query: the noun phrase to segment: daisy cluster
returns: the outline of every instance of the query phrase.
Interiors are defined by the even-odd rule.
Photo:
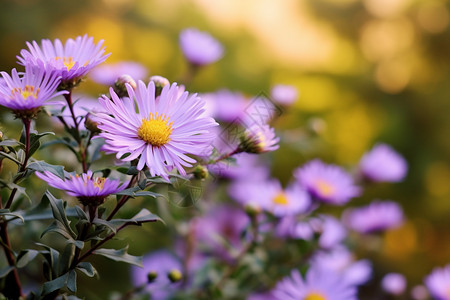
[[[95,43],[93,37],[86,35],[62,42],[58,39],[28,42],[17,58],[24,71],[1,72],[0,105],[9,109],[25,125],[19,141],[0,135],[0,160],[8,159],[17,164],[17,175],[5,187],[12,190],[3,209],[0,236],[8,263],[3,274],[8,285],[0,285],[0,292],[15,300],[24,295],[19,281],[23,278],[42,289],[29,293],[27,299],[65,299],[76,292],[76,270],[94,278],[97,272],[87,258],[98,255],[135,265],[130,269],[129,280],[134,286],[120,299],[201,299],[356,300],[361,286],[378,284],[380,293],[402,298],[407,291],[407,279],[400,273],[389,273],[379,280],[372,262],[359,254],[381,243],[384,231],[400,229],[405,221],[403,209],[397,201],[373,199],[365,195],[366,189],[380,184],[401,182],[407,175],[407,161],[389,145],[382,143],[376,145],[351,166],[343,167],[319,158],[297,159],[282,179],[274,177],[270,163],[279,148],[284,146],[283,136],[273,128],[278,119],[298,100],[299,93],[293,85],[275,84],[270,93],[253,96],[226,89],[199,94],[189,90],[189,80],[204,68],[219,61],[225,55],[225,47],[208,33],[189,27],[179,35],[180,52],[187,64],[186,82],[178,83],[149,72],[145,66],[132,61],[101,65],[109,56],[102,41]],[[42,234],[53,231],[65,239],[64,250],[58,251],[38,240],[36,244],[45,249],[16,251],[8,238],[7,218],[40,221],[52,214],[54,221]],[[162,220],[152,212],[167,216],[170,234],[164,233],[157,239],[146,241],[145,249],[157,249],[140,258],[127,254],[127,248],[116,250],[102,247],[125,227]],[[411,297],[419,300],[431,296],[436,299],[449,299],[450,270],[448,266],[433,271],[422,284],[411,289]],[[33,173],[50,187],[36,208],[26,207],[15,195],[19,192],[33,194],[17,185]],[[38,133],[36,118],[47,118],[42,109],[51,116],[50,122],[58,134],[42,148],[39,139],[49,133]],[[105,91],[98,99],[77,94],[77,88],[87,77],[100,85]],[[16,272],[38,254],[42,254],[46,268],[43,276]],[[59,144],[67,148],[60,162],[45,151]],[[174,204],[186,203],[186,199],[192,201],[181,216]],[[40,156],[49,158],[49,162],[39,160],[33,154],[40,150]],[[31,211],[23,214],[13,211],[19,207]],[[127,219],[131,211],[140,209],[135,216]],[[59,194],[64,200],[57,200],[51,193]],[[36,281],[42,277],[47,278],[44,283]],[[65,200],[72,201],[70,209]],[[141,202],[132,200],[141,197]]]

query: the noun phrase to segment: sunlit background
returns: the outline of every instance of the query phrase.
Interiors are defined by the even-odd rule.
[[[385,235],[382,251],[360,253],[372,257],[377,275],[392,271],[405,273],[411,285],[420,283],[433,267],[450,263],[450,87],[450,2],[442,0],[188,0],[169,1],[141,0],[62,1],[3,0],[0,12],[0,69],[9,72],[16,64],[16,57],[27,41],[58,38],[62,40],[87,33],[97,40],[104,39],[107,51],[112,53],[106,63],[125,60],[139,62],[149,69],[149,75],[162,75],[172,81],[181,81],[187,67],[178,45],[178,34],[185,27],[195,27],[209,32],[225,46],[225,56],[220,61],[201,70],[187,88],[193,92],[209,92],[221,88],[244,91],[250,98],[261,93],[269,94],[271,86],[279,83],[294,85],[300,91],[300,97],[273,125],[283,132],[281,149],[274,153],[273,175],[286,182],[294,168],[315,156],[347,166],[356,164],[363,153],[379,142],[389,143],[409,161],[410,169],[407,179],[400,184],[381,186],[369,191],[357,204],[369,203],[371,196],[400,201],[409,219],[404,226]],[[157,233],[162,227],[151,225],[144,228],[145,234],[134,237],[131,230],[128,240],[136,254],[158,246]],[[116,290],[126,291],[128,284],[121,275],[103,272],[104,276],[95,285],[106,289],[113,284]],[[89,80],[78,91],[95,96],[106,92],[106,88]],[[303,138],[305,129],[317,133],[317,140],[306,147]],[[88,287],[84,294],[90,296]]]

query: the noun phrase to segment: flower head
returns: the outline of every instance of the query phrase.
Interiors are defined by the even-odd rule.
[[[332,271],[319,268],[310,268],[307,273],[305,279],[302,278],[298,270],[293,270],[290,277],[286,277],[278,283],[273,292],[276,299],[283,300],[296,300],[300,299],[309,300],[355,300],[357,299],[356,295],[357,291],[355,287],[344,280],[341,275],[333,272]]]
[[[186,58],[191,64],[199,66],[206,65],[214,62],[220,59],[223,55],[223,47],[217,40],[207,33],[198,30],[194,28],[188,28],[183,30],[180,34],[179,39],[180,46],[183,53]]]
[[[403,294],[406,289],[407,282],[405,276],[399,273],[389,273],[384,276],[382,280],[381,285],[384,291],[390,294],[396,295],[400,295]]]
[[[307,163],[302,167],[297,169],[294,173],[294,175],[302,186],[314,197],[318,200],[326,203],[338,205],[344,204],[354,197],[358,196],[360,193],[360,188],[355,185],[351,176],[342,168],[334,165],[328,165],[316,159]]]
[[[119,192],[127,188],[128,182],[126,182],[121,185],[119,180],[113,180],[101,177],[94,177],[92,171],[89,171],[80,175],[72,175],[68,178],[62,179],[56,175],[48,171],[42,173],[36,172],[36,175],[41,179],[45,181],[51,186],[58,189],[66,191],[70,195],[78,198],[83,205],[88,205],[97,206],[103,203],[104,199],[111,194]]]
[[[196,94],[190,96],[187,91],[179,95],[179,89],[175,83],[164,87],[159,97],[155,99],[155,87],[154,82],[150,82],[147,86],[140,80],[135,91],[127,84],[129,98],[120,99],[112,89],[110,89],[112,100],[105,96],[99,100],[107,113],[99,114],[95,121],[99,122],[98,128],[104,131],[99,135],[105,139],[104,150],[109,153],[116,153],[116,157],[125,161],[131,161],[138,158],[137,169],[142,170],[146,164],[152,176],[160,175],[168,181],[168,172],[175,167],[182,175],[186,174],[183,166],[191,167],[196,160],[186,155],[204,155],[211,150],[211,142],[213,138],[211,130],[217,125],[213,119],[202,115],[204,103]],[[125,154],[129,154],[129,156],[122,158]]]
[[[392,201],[373,201],[372,203],[364,207],[358,208],[351,208],[346,210],[343,215],[344,223],[350,228],[361,233],[370,233],[398,227],[403,223],[403,211],[400,205]]]
[[[17,56],[19,63],[25,66],[30,65],[38,68],[42,64],[48,73],[54,72],[61,77],[62,83],[74,83],[84,76],[94,67],[106,60],[109,54],[104,55],[105,48],[102,48],[103,40],[94,45],[93,38],[87,35],[79,36],[74,40],[69,38],[64,45],[59,39],[55,39],[53,43],[47,39],[42,39],[41,48],[35,40],[31,43],[27,42],[28,50],[24,49],[20,51],[21,56]]]
[[[11,73],[11,77],[7,72],[1,72],[3,80],[3,84],[0,84],[0,105],[7,107],[14,111],[18,117],[29,115],[29,117],[33,117],[39,109],[45,102],[54,97],[66,93],[65,91],[55,92],[61,80],[56,74],[45,73],[42,68],[38,69],[33,68],[27,65],[25,68],[25,73],[19,74],[14,68]]]
[[[435,268],[430,275],[425,278],[425,284],[429,291],[433,299],[440,300],[450,300],[450,265],[448,265],[443,268]]]
[[[148,75],[148,70],[142,65],[136,62],[128,61],[123,61],[118,63],[110,64],[103,64],[93,69],[89,74],[89,78],[98,83],[103,85],[112,86],[119,77],[126,74],[130,76],[135,80],[142,80]]]
[[[361,160],[359,167],[363,176],[370,181],[381,182],[400,182],[406,175],[408,167],[405,159],[396,152],[389,146],[385,144],[380,144],[375,146],[372,150],[364,155]]]
[[[249,153],[263,153],[273,151],[279,148],[278,141],[279,143],[279,138],[275,134],[274,129],[266,125],[261,125],[255,124],[247,129],[241,137],[239,147],[243,151]]]
[[[298,96],[298,91],[294,86],[288,85],[283,85],[279,84],[274,86],[273,87],[271,91],[271,98],[278,103],[282,104],[283,105],[288,105],[292,104],[297,100]]]

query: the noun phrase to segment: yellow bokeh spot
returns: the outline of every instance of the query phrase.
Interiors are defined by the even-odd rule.
[[[23,88],[16,88],[11,91],[13,96],[17,95],[15,94],[20,94],[23,98],[24,99],[29,99],[27,98],[31,96],[36,100],[39,92],[39,88],[35,89],[35,87],[30,85],[25,85],[25,87]]]
[[[429,166],[426,172],[425,180],[426,188],[430,194],[436,197],[442,197],[447,196],[450,192],[450,184],[449,186],[450,178],[450,169],[445,162],[436,162]]]
[[[283,192],[279,192],[273,199],[273,203],[277,204],[278,205],[288,205],[289,203],[289,201],[285,193]]]
[[[417,248],[417,231],[413,223],[407,221],[404,225],[398,228],[387,231],[385,236],[384,251],[383,251],[385,255],[393,259],[400,260],[407,260],[409,255]]]
[[[311,292],[313,293],[308,293],[304,299],[305,300],[327,300],[327,299],[323,294],[315,292]]]
[[[170,141],[170,135],[172,132],[172,126],[173,122],[168,123],[169,119],[165,114],[160,114],[158,117],[158,113],[150,113],[148,118],[143,119],[141,125],[138,130],[138,134],[139,138],[143,140],[147,143],[153,145],[151,146],[160,147],[166,144]]]

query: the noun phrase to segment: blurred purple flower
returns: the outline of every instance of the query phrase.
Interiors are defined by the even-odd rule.
[[[361,159],[359,167],[362,174],[367,180],[378,182],[400,182],[406,175],[408,167],[405,159],[392,149],[389,145],[383,144],[378,144],[369,152],[364,155]]]
[[[429,295],[428,291],[426,287],[422,285],[415,285],[411,290],[411,298],[415,300],[424,300],[429,299]]]
[[[123,61],[118,63],[110,64],[104,64],[96,67],[89,73],[89,77],[94,81],[98,83],[103,85],[112,86],[120,76],[124,75],[128,75],[136,81],[139,80],[144,80],[148,75],[148,70],[142,65],[140,63],[128,61]]]
[[[179,36],[179,41],[181,49],[185,57],[190,63],[194,65],[199,66],[210,64],[215,62],[220,59],[223,55],[224,50],[221,44],[217,40],[207,33],[198,30],[194,28],[187,28],[182,31]]]
[[[183,268],[181,262],[172,254],[166,250],[156,250],[143,257],[143,268],[132,266],[131,273],[133,282],[136,287],[146,285],[146,290],[151,293],[151,299],[156,300],[165,300],[181,286],[181,282],[172,283],[167,276],[171,271],[176,270],[182,272]],[[157,275],[156,279],[150,283],[148,283],[148,273],[155,272]]]
[[[78,36],[75,40],[68,39],[64,46],[59,39],[55,39],[53,43],[47,39],[41,40],[41,48],[35,40],[31,43],[27,42],[28,50],[24,49],[20,51],[21,56],[17,56],[20,65],[30,65],[40,69],[44,65],[46,72],[53,72],[62,77],[62,83],[75,81],[86,75],[91,69],[104,61],[110,54],[104,55],[105,48],[102,48],[103,40],[94,45],[93,38],[86,34],[83,36]]]
[[[355,287],[347,282],[345,280],[342,276],[329,270],[318,268],[310,268],[306,274],[306,279],[302,278],[298,270],[293,270],[290,276],[283,279],[279,282],[273,291],[274,298],[281,300],[316,299],[315,300],[357,300],[357,291]]]
[[[342,223],[337,219],[331,216],[327,215],[320,215],[321,224],[320,228],[321,227],[320,231],[321,233],[319,239],[319,244],[322,248],[329,249],[334,247],[345,239],[347,235],[347,231]]]
[[[366,206],[358,208],[350,208],[343,212],[343,222],[351,229],[360,233],[369,233],[382,231],[400,226],[403,222],[403,211],[401,207],[398,203],[391,201],[378,201],[376,200]]]
[[[348,202],[352,198],[360,195],[361,191],[360,188],[355,185],[351,176],[343,169],[335,165],[328,165],[317,159],[309,162],[294,171],[294,175],[298,181],[313,197],[322,202],[335,205],[342,205]]]
[[[434,300],[450,300],[450,265],[446,265],[445,267],[441,268],[435,268],[430,275],[425,278],[425,284]]]
[[[278,84],[278,85],[273,86],[271,90],[271,97],[274,101],[283,105],[290,105],[294,103],[297,100],[298,96],[298,90],[294,87],[295,86]]]
[[[67,93],[66,91],[55,92],[60,82],[61,78],[55,74],[45,73],[44,68],[36,69],[27,65],[25,68],[25,73],[18,73],[14,68],[11,73],[11,77],[7,72],[1,72],[2,78],[2,84],[0,84],[0,105],[7,107],[14,111],[26,111],[36,109],[44,105],[47,101],[56,96]]]
[[[383,278],[381,282],[382,289],[387,293],[395,295],[400,295],[404,293],[407,284],[405,276],[399,273],[387,273]]]
[[[155,86],[153,80],[147,86],[140,80],[135,91],[127,84],[128,96],[121,100],[111,88],[110,91],[112,99],[105,97],[98,99],[108,113],[98,114],[95,120],[99,123],[98,128],[104,131],[99,135],[106,139],[103,148],[107,153],[116,153],[116,157],[125,161],[130,161],[138,159],[137,169],[142,170],[146,165],[152,176],[161,176],[168,181],[169,171],[175,168],[183,175],[187,175],[184,166],[191,167],[196,160],[186,155],[204,155],[212,150],[211,141],[215,137],[211,131],[217,124],[212,118],[202,116],[204,103],[196,94],[190,95],[186,91],[179,97],[179,88],[175,83],[164,87],[159,98],[155,99]],[[120,158],[127,153],[131,154],[125,158]]]
[[[267,179],[269,175],[269,168],[259,161],[259,157],[255,155],[246,153],[240,153],[233,156],[237,162],[231,163],[226,161],[222,161],[218,163],[214,164],[208,166],[209,171],[217,175],[235,180],[252,180],[257,181]]]
[[[246,107],[247,107],[248,103],[245,97],[240,93],[227,90],[220,90],[214,93],[210,93],[201,95],[201,96],[206,102],[210,112],[211,116],[220,121],[228,122],[229,123],[236,122],[242,118]]]
[[[360,285],[366,283],[370,279],[372,271],[370,260],[362,260],[356,261],[350,251],[344,247],[340,246],[328,251],[322,251],[316,252],[311,261],[312,266],[331,271],[336,273],[342,276],[343,280],[349,284],[354,285]]]

